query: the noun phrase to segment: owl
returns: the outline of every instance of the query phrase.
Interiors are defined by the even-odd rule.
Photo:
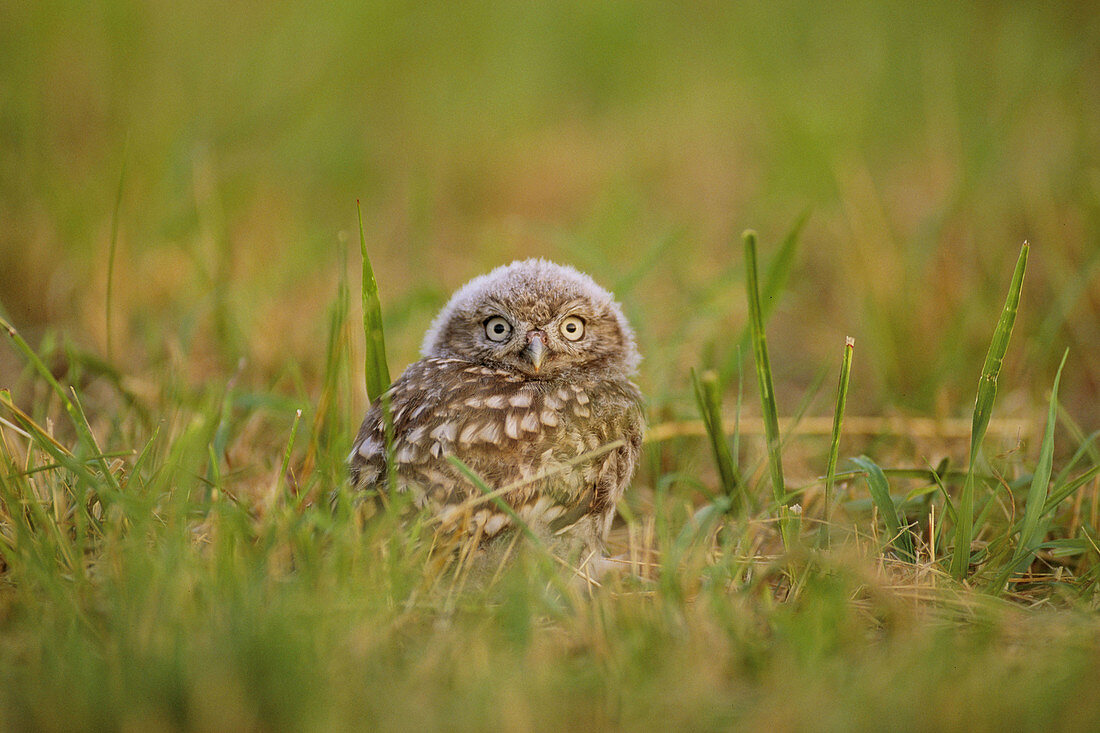
[[[422,354],[369,409],[358,433],[348,462],[355,496],[384,504],[391,491],[406,492],[416,506],[427,509],[443,530],[477,546],[516,528],[519,521],[541,538],[599,557],[618,502],[631,479],[638,461],[644,428],[641,393],[631,380],[640,359],[631,327],[612,295],[576,269],[535,258],[501,266],[461,287],[435,318],[423,339]],[[456,458],[493,491],[491,497],[449,457]]]

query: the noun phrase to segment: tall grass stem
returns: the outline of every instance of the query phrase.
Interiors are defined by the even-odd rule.
[[[383,325],[378,287],[366,247],[360,202],[357,199],[357,207],[362,263],[362,302],[365,338],[365,378],[368,397],[373,403],[390,384],[390,377],[387,363]]]
[[[785,546],[790,547],[795,539],[789,531],[792,523],[790,512],[786,504],[786,494],[781,455],[781,443],[775,397],[759,290],[757,259],[757,234],[751,230],[747,230],[742,234],[745,253],[747,285],[746,289],[750,316],[753,352],[761,400],[770,472],[774,499],[779,511],[779,523]]]
[[[691,373],[696,398],[716,463],[722,489],[731,502],[739,504],[743,510],[748,510],[748,500],[743,482],[736,468],[736,462],[726,438],[721,416],[721,405],[717,373],[707,370],[700,378],[693,369]]]
[[[825,519],[821,535],[822,546],[828,547],[830,543],[830,530],[833,517],[834,499],[833,492],[836,476],[836,468],[839,456],[839,449],[850,378],[850,374],[855,342],[853,337],[846,337],[844,354],[838,384],[829,455],[827,460],[826,477],[824,490],[825,512]]]
[[[978,387],[973,416],[968,472],[959,498],[953,552],[950,568],[951,575],[957,580],[965,579],[968,571],[974,524],[974,498],[977,481],[976,468],[982,442],[989,423],[997,392],[997,383],[1017,313],[1029,250],[1028,242],[1023,242],[1007,296],[984,363]]]
[[[1054,436],[1057,424],[1058,404],[1058,394],[1061,376],[1068,354],[1065,350],[1052,387],[1049,403],[1047,420],[1040,448],[1039,460],[1034,471],[1025,506],[1023,521],[1016,547],[1011,559],[999,574],[992,590],[1000,592],[1011,573],[1016,572],[1027,565],[1034,556],[1038,544],[1042,542],[1045,532],[1041,531],[1042,520],[1045,515],[1053,464]]]
[[[765,323],[779,301],[779,297],[788,280],[794,264],[802,231],[809,219],[810,211],[807,210],[800,216],[787,234],[765,270],[760,296],[762,318]],[[748,348],[752,333],[751,324],[744,328],[730,357],[719,371],[720,382],[724,384],[728,381],[741,362],[741,357]]]

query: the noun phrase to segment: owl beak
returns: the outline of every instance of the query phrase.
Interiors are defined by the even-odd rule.
[[[524,356],[531,364],[535,373],[539,372],[545,356],[547,349],[545,342],[546,336],[544,332],[539,330],[528,331],[527,338],[527,346],[522,352]]]

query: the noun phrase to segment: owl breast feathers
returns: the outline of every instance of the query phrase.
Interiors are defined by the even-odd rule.
[[[462,286],[435,319],[424,340],[422,354],[370,408],[359,431],[350,459],[352,484],[362,497],[385,499],[388,491],[409,492],[414,503],[434,513],[442,528],[479,541],[493,537],[515,524],[511,514],[502,510],[448,457],[452,455],[479,477],[537,534],[572,538],[597,551],[613,520],[615,505],[631,479],[638,459],[644,426],[640,393],[630,379],[640,359],[629,324],[610,294],[579,271],[542,260],[528,260],[501,267]],[[387,408],[393,429],[387,442]]]

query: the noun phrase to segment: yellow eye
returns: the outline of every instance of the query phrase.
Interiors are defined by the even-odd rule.
[[[583,337],[584,333],[585,323],[580,317],[574,316],[569,316],[561,321],[559,329],[563,337],[570,341],[577,341]]]
[[[512,330],[512,326],[505,318],[498,316],[494,316],[485,321],[484,327],[486,335],[491,341],[498,342],[502,342],[510,337]]]

